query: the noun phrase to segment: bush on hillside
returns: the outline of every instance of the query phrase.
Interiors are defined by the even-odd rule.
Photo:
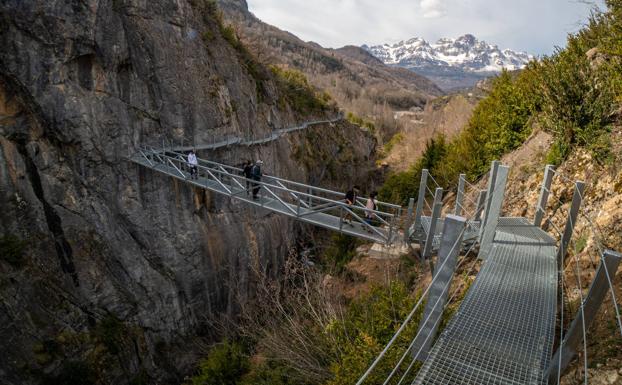
[[[275,66],[269,67],[276,79],[277,85],[281,93],[281,99],[279,100],[281,108],[285,108],[287,104],[296,112],[305,114],[323,112],[335,108],[330,95],[325,92],[317,92],[302,72],[291,69],[285,69]]]
[[[210,349],[206,359],[199,362],[199,373],[192,378],[192,385],[236,385],[249,370],[250,366],[250,361],[248,356],[240,344],[226,341]]]
[[[554,136],[554,143],[546,157],[548,163],[561,164],[575,146],[588,148],[596,160],[602,162],[612,162],[614,155],[611,151],[610,133],[612,125],[619,116],[622,99],[622,0],[608,0],[608,13],[592,15],[588,26],[577,34],[569,36],[566,48],[559,50],[553,55],[531,63],[523,70],[513,74],[506,71],[493,80],[490,94],[477,105],[467,126],[455,139],[445,145],[444,155],[426,161],[428,169],[442,186],[451,188],[456,185],[459,173],[465,172],[470,180],[475,180],[489,171],[490,162],[519,147],[530,136],[534,122]],[[390,175],[381,191],[381,198],[404,204],[410,196],[416,193],[418,186],[417,178],[421,171],[420,160],[407,171]]]

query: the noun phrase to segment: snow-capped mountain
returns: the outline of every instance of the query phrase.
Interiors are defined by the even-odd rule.
[[[391,45],[387,44],[369,47],[365,45],[362,47],[387,64],[396,65],[413,69],[436,67],[451,67],[469,72],[499,72],[504,68],[510,70],[523,68],[534,57],[524,52],[517,52],[509,49],[501,50],[496,46],[479,40],[473,35],[467,34],[456,39],[442,38],[432,45],[421,38],[414,38]]]

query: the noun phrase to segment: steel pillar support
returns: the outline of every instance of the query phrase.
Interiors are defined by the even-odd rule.
[[[489,210],[483,228],[480,244],[479,259],[485,259],[491,250],[501,211],[502,205],[504,198],[506,184],[509,171],[509,167],[505,166],[498,166],[492,195],[488,200],[490,203]]]
[[[564,231],[561,238],[559,247],[557,251],[557,258],[558,266],[561,270],[565,264],[565,260],[568,253],[568,246],[571,240],[581,204],[583,195],[585,188],[585,183],[581,181],[576,181],[571,205],[569,211],[568,217]]]
[[[413,358],[424,362],[428,355],[428,352],[434,340],[433,338],[437,331],[438,325],[447,301],[450,283],[454,275],[457,262],[457,258],[460,250],[466,222],[466,218],[449,214],[446,216],[443,229],[443,235],[438,255],[438,267],[434,274],[433,283],[429,291],[423,316],[416,339],[415,340],[411,352]]]
[[[466,174],[460,174],[459,179],[458,187],[456,195],[456,202],[455,206],[454,215],[461,216],[462,214],[463,209],[463,205],[465,186],[466,178]]]
[[[588,330],[594,319],[606,295],[610,288],[609,283],[615,274],[622,259],[622,254],[616,252],[611,250],[605,250],[601,258],[600,264],[597,270],[588,292],[576,315],[564,337],[561,346],[554,355],[547,370],[547,376],[549,379],[549,384],[555,384],[559,373],[563,373],[577,353],[577,349],[585,337],[582,330]]]
[[[485,190],[480,190],[480,192],[477,199],[477,205],[473,219],[474,220],[480,220],[480,222],[482,218],[481,218],[485,203],[486,199],[487,191]]]
[[[422,255],[422,259],[424,260],[432,256],[433,244],[436,226],[441,213],[442,206],[442,202],[443,188],[436,188],[435,192],[434,201],[432,209],[433,209],[430,221],[430,225],[428,233],[426,236],[426,238]]]
[[[414,232],[418,231],[421,225],[421,218],[424,204],[427,185],[427,181],[429,173],[427,169],[423,169],[422,172],[421,177],[418,194],[418,197],[415,214],[415,221],[413,226]]]
[[[404,241],[405,243],[409,243],[410,239],[410,228],[413,221],[414,207],[414,198],[410,198],[409,201],[407,213],[406,220],[404,228]]]
[[[539,200],[538,198],[534,219],[534,226],[541,227],[541,223],[544,215],[548,200],[550,190],[554,173],[554,165],[547,165],[545,168],[544,176],[540,193]]]
[[[489,213],[491,204],[492,203],[493,193],[495,189],[498,170],[501,162],[496,160],[491,162],[491,168],[488,182],[486,198],[484,208],[482,221],[480,229],[480,243],[483,236],[484,228],[488,220]]]

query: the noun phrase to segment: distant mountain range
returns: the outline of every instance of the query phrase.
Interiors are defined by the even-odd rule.
[[[514,70],[521,69],[534,57],[528,53],[515,51],[508,49],[502,50],[495,46],[479,40],[471,34],[467,34],[456,39],[444,38],[432,44],[418,37],[394,44],[387,44],[372,46],[363,45],[362,48],[366,50],[386,64],[410,69],[433,80],[442,88],[446,90],[473,86],[479,80],[499,72],[503,69]]]

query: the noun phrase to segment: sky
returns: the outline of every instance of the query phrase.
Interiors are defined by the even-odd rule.
[[[537,55],[552,54],[556,46],[563,47],[568,33],[576,32],[587,20],[592,6],[603,6],[603,0],[435,0],[247,0],[250,10],[263,21],[293,33],[303,40],[316,42],[325,47],[337,48],[348,44],[352,45],[394,43],[414,37],[421,37],[430,42],[434,42],[442,37],[456,37],[469,33],[502,49],[508,48]]]

